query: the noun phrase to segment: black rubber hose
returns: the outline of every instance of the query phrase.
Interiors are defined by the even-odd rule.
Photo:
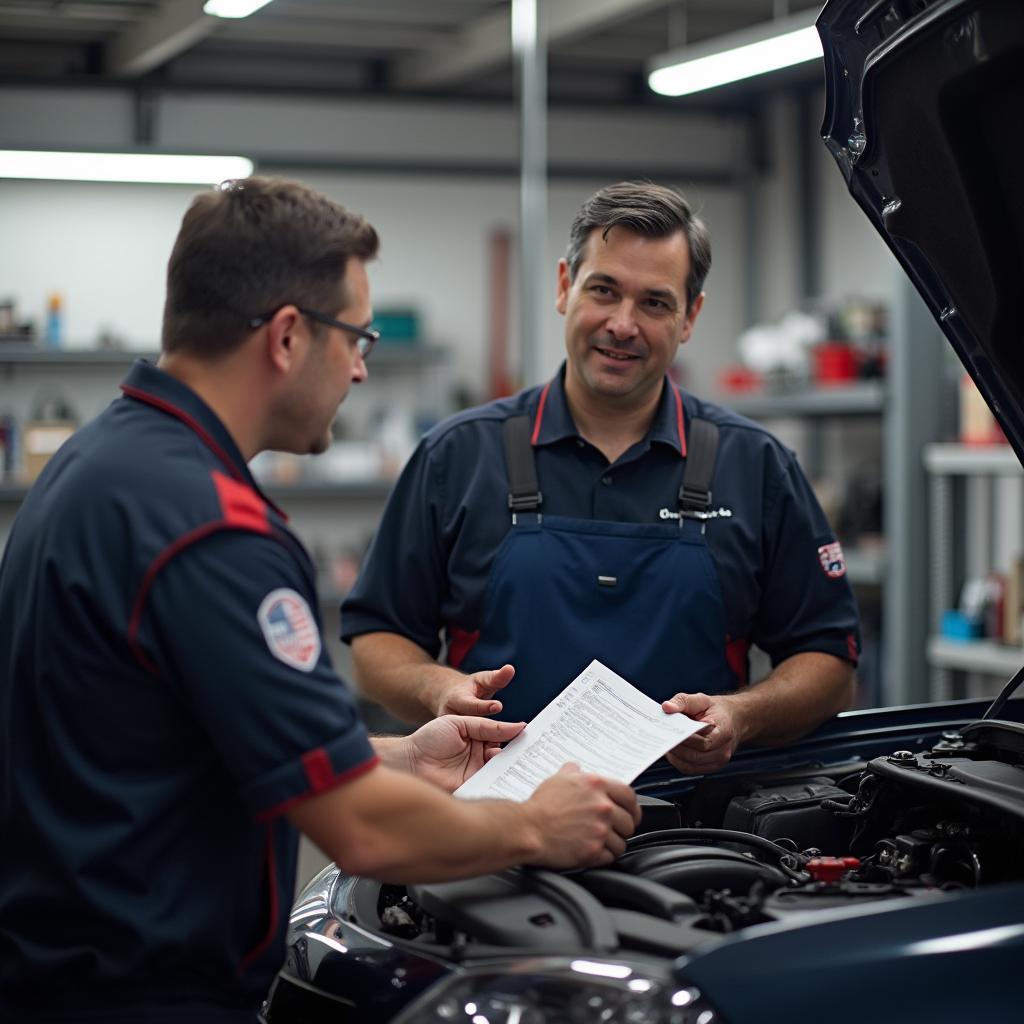
[[[801,869],[806,859],[802,855],[786,850],[770,840],[743,832],[721,829],[699,828],[680,828],[657,832],[647,833],[627,839],[627,852],[651,846],[658,846],[681,842],[730,843],[748,846],[765,853],[771,854],[784,872],[794,879],[800,881],[806,881],[805,876]]]

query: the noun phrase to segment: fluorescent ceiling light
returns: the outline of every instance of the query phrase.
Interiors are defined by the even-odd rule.
[[[234,156],[167,155],[143,153],[91,153],[0,150],[0,178],[155,183],[214,184],[226,179],[247,177],[253,172],[253,162],[247,158]]]
[[[649,62],[648,82],[651,89],[661,95],[680,96],[705,90],[797,64],[823,58],[822,46],[814,24],[817,12],[812,11],[764,23],[754,27],[671,52]]]
[[[222,18],[245,18],[268,4],[271,0],[207,0],[203,7],[204,13]]]

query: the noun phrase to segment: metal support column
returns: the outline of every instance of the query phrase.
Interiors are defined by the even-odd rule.
[[[943,611],[956,605],[953,557],[953,525],[954,477],[934,472],[930,479],[929,493],[930,543],[930,598],[929,602],[930,630],[938,633]],[[946,667],[933,667],[930,672],[929,699],[933,701],[950,700],[953,696],[953,672]]]
[[[519,254],[521,359],[520,372],[523,385],[534,384],[541,368],[538,353],[543,327],[543,305],[544,283],[549,275],[546,258],[547,194],[547,153],[546,149],[547,121],[546,47],[539,28],[540,4],[535,0],[512,0],[512,41],[516,61],[520,118],[520,211]]]
[[[760,269],[764,254],[762,250],[763,230],[763,211],[762,192],[764,180],[771,166],[768,122],[770,114],[768,102],[762,100],[754,104],[747,119],[747,134],[749,142],[747,170],[742,177],[744,228],[744,325],[748,326],[758,322],[764,314]]]
[[[923,594],[929,575],[927,484],[923,460],[923,445],[940,436],[943,423],[943,356],[946,343],[922,299],[899,267],[895,267],[891,318],[888,396],[885,413],[884,530],[887,540],[888,571],[885,589],[882,695],[883,704],[908,704],[929,699],[929,680],[926,651],[929,622],[929,605]]]
[[[800,296],[805,301],[818,299],[821,291],[821,263],[820,220],[817,209],[819,186],[816,161],[820,144],[811,126],[820,121],[820,102],[815,91],[803,89],[797,93],[796,148],[797,156],[797,205],[800,269]]]

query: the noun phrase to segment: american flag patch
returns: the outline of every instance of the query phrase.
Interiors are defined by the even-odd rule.
[[[818,548],[818,557],[823,570],[829,578],[840,578],[846,574],[846,564],[840,543],[836,541],[829,544],[823,545]]]
[[[306,601],[294,589],[282,588],[273,591],[266,596],[258,609],[258,621],[271,653],[277,658],[292,667],[308,673],[317,664],[321,650],[321,638],[314,618]]]

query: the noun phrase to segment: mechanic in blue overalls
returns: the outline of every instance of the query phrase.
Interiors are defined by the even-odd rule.
[[[595,657],[664,705],[708,724],[670,754],[671,763],[684,772],[705,773],[723,767],[741,742],[772,744],[791,741],[850,705],[859,646],[858,621],[841,549],[792,453],[761,427],[680,389],[666,375],[680,345],[689,340],[704,302],[703,285],[711,262],[708,232],[679,193],[653,184],[623,183],[600,190],[584,204],[573,223],[567,256],[558,264],[557,309],[565,316],[566,363],[548,383],[448,418],[423,439],[397,482],[358,581],[342,608],[342,638],[352,643],[358,681],[364,692],[399,717],[415,723],[450,710],[529,721]],[[748,648],[755,643],[773,659],[768,679],[748,686]]]

